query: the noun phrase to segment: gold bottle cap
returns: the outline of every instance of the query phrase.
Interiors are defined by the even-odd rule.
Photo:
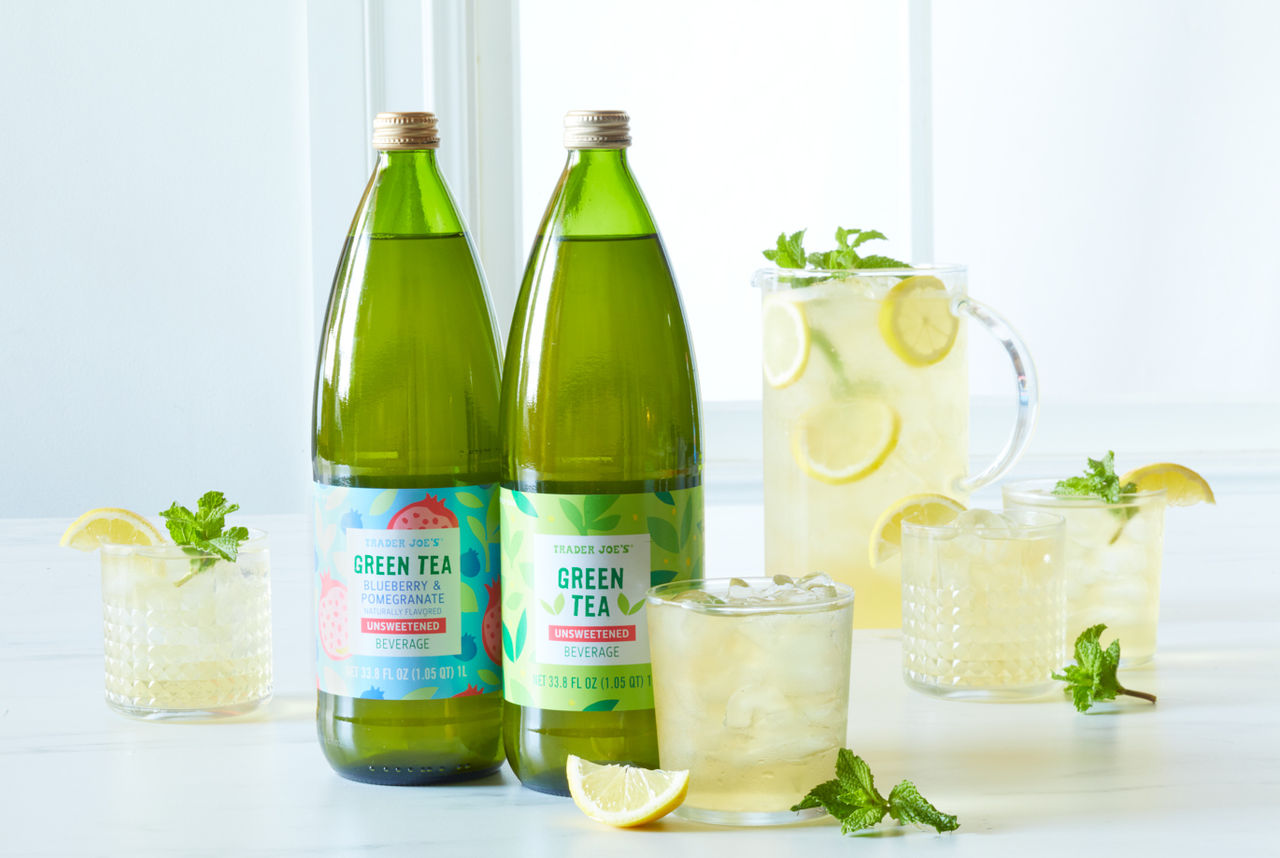
[[[438,149],[437,117],[431,112],[383,112],[376,115],[374,122],[373,147],[379,151],[396,150]]]
[[[630,146],[629,117],[625,111],[617,110],[576,110],[566,113],[564,120],[564,146],[568,149],[624,149]]]

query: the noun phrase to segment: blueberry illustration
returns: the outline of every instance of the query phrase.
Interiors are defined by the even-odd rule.
[[[365,699],[384,699],[384,692],[380,689],[376,687],[371,687],[360,696]]]
[[[475,577],[480,571],[481,562],[478,553],[473,549],[469,549],[462,555],[461,562],[461,572],[464,577]]]
[[[343,529],[354,528],[359,529],[363,527],[361,516],[354,510],[350,510],[340,519],[340,525]]]
[[[477,645],[474,637],[468,634],[464,634],[461,638],[461,652],[455,655],[456,659],[463,662],[471,660],[477,654]]]

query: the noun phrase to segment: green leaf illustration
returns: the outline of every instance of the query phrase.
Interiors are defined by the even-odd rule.
[[[655,493],[655,496],[662,502],[673,507],[675,505],[675,501],[672,495],[669,491],[660,491]]]
[[[478,603],[474,590],[467,582],[463,581],[460,588],[460,605],[462,612],[476,612],[479,610]]]
[[[685,546],[688,541],[692,527],[693,519],[693,514],[695,503],[694,498],[690,497],[685,508],[682,520],[680,536],[680,543],[681,547]]]
[[[619,592],[617,599],[617,605],[624,614],[630,614],[630,602],[626,596],[625,593]]]
[[[582,711],[611,711],[618,705],[619,699],[607,699],[597,701],[584,707]]]
[[[560,505],[567,519],[580,534],[586,535],[586,527],[581,510],[566,498],[560,498]]]
[[[593,523],[608,511],[620,496],[616,494],[611,495],[590,495],[585,498],[584,505],[585,516],[590,529],[607,529]]]
[[[634,615],[644,608],[645,604],[645,600],[642,598],[629,608],[631,609],[624,611],[628,615]]]
[[[675,555],[679,552],[678,538],[674,527],[668,522],[660,518],[650,516],[647,521],[650,534],[654,543],[664,550]]]
[[[538,517],[538,513],[532,503],[519,491],[512,490],[511,494],[514,502],[518,509],[525,514],[532,517]]]
[[[554,615],[557,613],[551,604],[550,604],[544,600],[539,600],[539,603],[545,611],[549,614]]]
[[[557,615],[561,612],[565,604],[565,597],[563,593],[559,593],[554,602],[554,609],[553,613]]]
[[[599,532],[610,532],[614,530],[621,519],[620,515],[616,514],[597,519],[589,525],[589,529]]]
[[[512,642],[512,637],[507,625],[503,622],[502,627],[502,632],[503,648],[508,661],[514,662],[516,659]],[[522,612],[522,620],[524,615]]]
[[[527,615],[522,611],[515,635],[514,646],[515,658],[519,658],[526,641],[527,625]]]
[[[519,570],[523,581],[531,590],[533,586],[532,563],[526,561],[519,564]]]
[[[651,586],[659,586],[657,585],[668,583],[677,577],[677,572],[670,570],[651,570]]]
[[[387,489],[378,495],[372,502],[369,508],[369,516],[374,517],[379,516],[387,512],[391,507],[395,500],[398,490],[394,489]]]
[[[488,541],[486,529],[481,519],[476,517],[468,516],[467,519],[469,527],[485,551],[487,557],[488,545]]]
[[[524,593],[513,588],[508,588],[504,598],[504,607],[509,610],[514,611],[519,609],[523,603]]]
[[[479,669],[477,673],[478,678],[487,684],[495,686],[501,686],[502,682],[501,677],[497,674],[487,669]]]
[[[473,508],[482,508],[485,504],[480,498],[472,494],[464,492],[459,492],[455,494],[456,499],[464,505]]]
[[[422,700],[431,699],[435,694],[438,689],[435,687],[423,687],[410,692],[404,695],[401,700]]]
[[[518,555],[524,534],[523,530],[518,529],[511,533],[502,543],[503,550],[509,557],[513,559]]]

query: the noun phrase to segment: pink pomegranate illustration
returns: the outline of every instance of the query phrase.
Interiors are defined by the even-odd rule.
[[[406,506],[397,512],[388,523],[387,529],[423,530],[430,529],[457,528],[459,523],[456,515],[447,508],[442,500],[433,496],[427,496],[422,500]]]
[[[457,693],[455,696],[475,696],[480,695],[484,692],[480,688],[470,684],[462,691]]]
[[[321,645],[328,657],[338,660],[347,658],[351,655],[348,644],[348,591],[344,585],[335,581],[329,576],[322,573],[321,582],[321,592],[318,608],[318,632]]]
[[[499,581],[494,581],[486,584],[486,591],[488,598],[488,603],[482,619],[482,638],[485,651],[489,658],[497,665],[502,665],[501,642],[501,620],[500,613],[501,591]]]

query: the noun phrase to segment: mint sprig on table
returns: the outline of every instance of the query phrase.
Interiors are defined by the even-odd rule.
[[[166,510],[160,513],[175,544],[183,546],[191,553],[213,554],[229,562],[234,562],[238,557],[239,544],[249,538],[248,528],[242,526],[226,527],[225,520],[227,515],[239,509],[239,504],[228,503],[223,492],[209,491],[199,498],[195,512],[175,502]],[[214,565],[208,558],[204,558],[192,573],[176,583],[180,586],[197,573]]]
[[[803,245],[805,229],[790,234],[780,233],[777,239],[775,248],[764,250],[762,254],[780,268],[803,269],[807,266],[828,270],[843,270],[889,268],[909,268],[909,264],[884,255],[860,255],[856,249],[866,242],[873,240],[888,240],[884,234],[876,230],[848,229],[841,227],[836,230],[837,247],[831,250],[806,254]]]
[[[927,801],[910,781],[904,780],[892,789],[887,800],[875,787],[872,774],[867,763],[848,749],[841,749],[837,755],[836,778],[815,786],[792,811],[821,807],[841,823],[841,833],[847,835],[879,824],[887,814],[900,824],[913,823],[931,826],[938,832],[952,831],[959,827],[956,816],[944,813]]]
[[[1155,695],[1125,688],[1118,682],[1117,673],[1120,657],[1120,641],[1115,639],[1105,650],[1100,645],[1100,636],[1106,628],[1106,624],[1098,624],[1083,631],[1074,642],[1075,664],[1064,667],[1061,673],[1052,674],[1053,679],[1067,682],[1068,686],[1065,691],[1071,695],[1074,706],[1079,712],[1085,712],[1096,702],[1102,700],[1113,700],[1118,695],[1132,696],[1155,703],[1157,699]]]

